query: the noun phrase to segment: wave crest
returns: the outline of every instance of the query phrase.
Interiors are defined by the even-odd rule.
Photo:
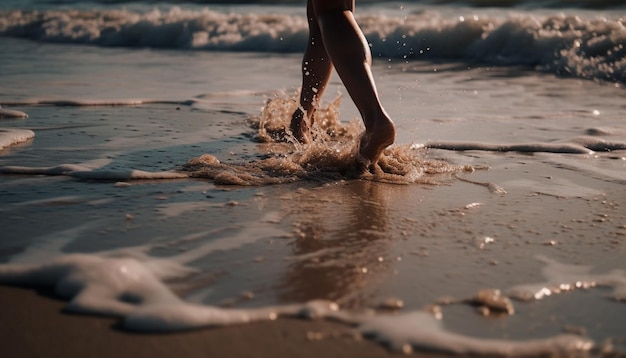
[[[559,75],[622,83],[626,83],[626,28],[624,19],[612,20],[601,18],[590,19],[562,15],[541,17],[527,13],[520,13],[504,18],[491,16],[443,17],[437,12],[426,11],[401,18],[377,14],[357,17],[370,43],[374,57],[407,61],[442,59],[492,65],[519,65],[530,66]],[[302,52],[306,43],[308,30],[305,17],[295,15],[226,14],[206,9],[194,11],[173,7],[166,11],[156,9],[146,13],[134,12],[127,10],[78,10],[22,11],[0,12],[0,35],[28,38],[37,41],[88,44],[104,46],[144,47],[220,51],[243,51],[285,53]]]
[[[225,14],[205,9],[199,11],[183,10],[178,7],[173,7],[167,11],[156,9],[146,13],[142,13],[125,10],[101,10],[85,11],[81,10],[15,11],[5,13],[0,16],[0,34],[27,38],[39,41],[92,44],[106,46],[141,47],[243,51],[295,52],[301,49],[307,38],[307,26],[304,18],[283,15]]]

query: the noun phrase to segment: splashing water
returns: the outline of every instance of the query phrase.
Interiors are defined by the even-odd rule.
[[[311,130],[313,139],[311,143],[303,144],[296,141],[289,129],[292,113],[298,108],[295,96],[277,97],[267,101],[259,116],[248,119],[251,127],[257,130],[255,139],[261,143],[260,148],[266,152],[263,158],[244,163],[232,164],[225,164],[213,155],[206,154],[190,160],[184,168],[192,177],[209,178],[219,184],[250,185],[263,185],[287,183],[303,180],[310,181],[323,181],[356,178],[398,184],[422,183],[429,184],[436,183],[435,175],[450,174],[465,171],[473,171],[474,167],[454,165],[445,162],[423,158],[421,152],[411,145],[397,145],[387,148],[371,172],[359,172],[357,160],[358,139],[364,128],[360,120],[354,118],[346,124],[340,122],[338,109],[341,102],[341,96],[336,97],[327,107],[319,107],[315,112]]]

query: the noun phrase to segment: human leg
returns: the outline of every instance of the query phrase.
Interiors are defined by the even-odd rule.
[[[353,15],[354,0],[310,0],[313,4],[313,10],[325,49],[353,101],[361,114],[367,131],[361,136],[359,153],[365,165],[375,163],[384,149],[395,141],[395,128],[393,123],[380,102],[371,70],[371,55],[368,44]]]
[[[313,7],[313,0],[308,0],[307,5],[307,16],[309,28],[309,37],[307,47],[302,62],[302,87],[300,95],[300,107],[293,113],[290,126],[293,135],[299,142],[309,142],[309,129],[308,125],[312,123],[315,106],[325,89],[331,75],[332,68],[332,64],[324,46],[321,33]]]

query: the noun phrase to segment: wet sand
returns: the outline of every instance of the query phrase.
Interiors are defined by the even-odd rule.
[[[496,287],[505,291],[518,284],[541,282],[542,263],[533,258],[540,253],[569,264],[590,265],[597,274],[622,267],[625,229],[621,184],[581,177],[537,162],[501,164],[502,157],[485,155],[493,167],[488,171],[479,171],[442,186],[399,186],[358,180],[297,189],[289,185],[252,189],[227,190],[206,184],[211,201],[224,203],[208,213],[221,213],[223,221],[230,215],[225,209],[236,191],[245,193],[234,208],[247,221],[268,207],[282,207],[278,216],[289,218],[273,224],[302,236],[294,241],[293,252],[269,252],[252,248],[237,250],[252,255],[239,269],[226,254],[223,265],[234,268],[232,274],[255,278],[258,270],[270,272],[278,265],[285,276],[276,287],[280,300],[301,302],[321,296],[338,300],[346,307],[370,307],[389,293],[404,300],[409,312],[448,294],[454,299],[466,299],[478,289]],[[117,318],[62,313],[68,302],[53,297],[49,292],[0,285],[0,343],[9,357],[155,356],[279,357],[383,357],[399,355],[374,342],[365,340],[347,325],[332,322],[287,319],[166,334],[133,333],[120,330]],[[595,289],[581,295],[565,293],[533,303],[515,302],[516,314],[509,318],[492,319],[483,317],[468,306],[444,306],[444,320],[454,331],[486,337],[544,337],[560,333],[572,326],[601,343],[606,336],[621,339],[619,315],[624,312],[623,303],[608,301],[608,291]],[[208,285],[226,297],[246,286],[258,293],[250,302],[254,305],[262,304],[269,297],[247,280],[232,282],[225,278]],[[135,211],[134,225],[143,226],[141,217],[148,213]],[[506,189],[506,195],[484,184],[491,181]],[[183,185],[186,181],[168,183],[160,182],[158,187]],[[430,357],[425,351],[417,349],[416,357]],[[151,196],[138,200],[144,204],[155,201]],[[111,191],[112,185],[100,186],[98,190]],[[301,203],[297,208],[288,205],[295,201]],[[373,264],[381,256],[385,261]],[[323,234],[325,239],[312,239]],[[356,237],[348,232],[362,233]]]
[[[0,336],[2,356],[7,357],[207,357],[270,357],[274,358],[289,357],[387,357],[398,356],[375,343],[361,339],[348,327],[332,322],[283,319],[273,322],[265,322],[171,334],[140,334],[123,332],[116,329],[116,319],[112,318],[66,314],[62,312],[64,302],[50,297],[44,292],[15,287],[0,286]],[[420,354],[415,357],[442,357],[436,355]]]
[[[151,255],[171,257],[198,256],[194,264],[206,273],[171,289],[182,296],[208,305],[250,307],[323,299],[335,300],[345,310],[374,307],[389,297],[404,300],[404,312],[419,310],[445,296],[464,301],[483,288],[498,288],[504,292],[518,285],[546,282],[537,254],[565,264],[590,266],[595,274],[623,268],[626,221],[621,152],[588,156],[539,153],[427,150],[404,150],[419,158],[475,167],[477,171],[425,175],[425,181],[401,186],[368,180],[305,177],[289,184],[262,186],[223,186],[203,178],[167,180],[141,180],[123,179],[93,181],[76,175],[50,176],[3,174],[5,239],[2,257],[37,250],[40,241],[43,258],[63,252],[91,252],[143,245],[153,247]],[[0,339],[10,356],[86,356],[98,351],[101,356],[249,356],[253,353],[270,357],[373,357],[393,355],[381,345],[361,338],[346,325],[329,322],[286,319],[164,335],[127,333],[117,327],[117,319],[59,313],[67,303],[29,290],[1,286],[0,291]],[[258,162],[258,154],[273,147],[251,141],[243,114],[219,113],[209,126],[193,122],[204,120],[206,113],[161,104],[142,107],[59,108],[63,113],[76,114],[96,139],[108,138],[111,126],[90,124],[95,119],[113,113],[133,114],[139,119],[155,112],[161,122],[175,126],[181,143],[143,145],[156,135],[139,120],[131,121],[139,129],[110,135],[113,144],[102,144],[103,155],[90,139],[55,122],[56,127],[39,131],[33,144],[7,152],[8,164],[42,165],[92,163],[95,173],[126,173],[129,168],[156,172],[175,169],[201,153],[211,153],[224,163]],[[617,315],[603,315],[599,312],[624,312],[624,304],[605,300],[606,292],[594,290],[594,295],[577,296],[567,293],[532,304],[515,302],[516,315],[495,320],[483,317],[467,305],[444,307],[444,323],[451,331],[483,338],[532,339],[559,335],[568,327],[577,327],[599,343],[608,337],[623,338]],[[29,126],[49,125],[46,115],[29,118]],[[58,147],[57,136],[67,137],[67,149]],[[27,107],[34,113],[48,114],[49,108]],[[167,121],[172,111],[180,117],[175,123]],[[148,123],[166,134],[168,126]],[[108,153],[113,158],[103,164],[97,160]],[[252,236],[239,229],[249,225]]]
[[[567,102],[576,104],[553,110],[553,93],[526,92],[547,99],[536,106],[535,96],[515,105],[521,91],[511,89],[563,87],[562,79],[513,77],[500,80],[487,77],[479,92],[484,99],[458,95],[459,83],[465,83],[464,73],[437,71],[437,87],[416,87],[410,98],[428,98],[427,113],[418,112],[422,101],[389,101],[400,126],[398,145],[424,144],[432,149],[406,149],[395,154],[477,168],[475,172],[432,174],[405,186],[333,175],[287,174],[283,185],[223,186],[208,175],[171,180],[131,178],[133,170],[187,174],[185,163],[204,154],[214,155],[223,165],[252,171],[271,165],[310,163],[312,157],[286,155],[284,143],[260,143],[248,120],[257,114],[264,101],[286,85],[254,81],[264,90],[197,95],[198,88],[172,92],[184,99],[194,94],[190,102],[167,100],[134,105],[104,106],[97,98],[80,107],[65,101],[6,106],[29,114],[29,119],[3,120],[2,126],[34,130],[35,139],[2,150],[0,182],[2,238],[0,248],[2,264],[24,253],[41,255],[42,259],[65,253],[99,254],[111,250],[146,246],[152,258],[187,259],[183,263],[203,273],[169,285],[171,290],[189,302],[222,307],[251,308],[321,299],[334,300],[345,310],[375,307],[390,297],[404,301],[403,313],[416,311],[445,297],[464,301],[481,289],[496,288],[506,292],[515,286],[547,282],[538,255],[566,265],[588,266],[593,274],[625,269],[626,232],[625,157],[620,147],[591,154],[549,154],[549,143],[576,144],[579,136],[603,138],[610,142],[624,143],[623,109],[617,108],[614,89],[601,85],[569,83]],[[382,345],[356,338],[349,327],[331,322],[286,319],[164,335],[128,333],[117,328],[117,319],[59,313],[67,303],[30,290],[0,286],[0,342],[10,356],[88,356],[177,356],[186,354],[208,356],[307,356],[368,357],[392,355]],[[445,329],[473,337],[519,340],[549,337],[574,330],[601,344],[607,338],[625,339],[621,321],[626,305],[607,299],[607,288],[556,295],[537,302],[515,302],[515,316],[487,318],[465,304],[442,307]],[[405,83],[407,74],[397,71],[381,75],[382,93],[394,94],[394,83]],[[501,145],[487,147],[491,143],[522,144],[532,149],[531,153],[505,152]],[[355,117],[346,100],[340,116],[344,123]],[[479,109],[462,114],[463,98]],[[271,79],[298,77],[282,74]],[[466,151],[434,149],[442,146]],[[12,171],[8,167],[37,169]],[[597,96],[583,101],[591,91]],[[450,97],[459,105],[448,106]],[[77,96],[60,92],[72,100]]]

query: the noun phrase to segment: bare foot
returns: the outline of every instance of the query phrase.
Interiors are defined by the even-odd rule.
[[[297,108],[293,113],[290,125],[290,129],[294,138],[301,143],[310,143],[310,131],[306,119],[304,111],[300,108]]]
[[[358,159],[363,166],[369,167],[377,162],[384,149],[395,142],[395,127],[392,121],[386,117],[382,117],[380,120],[376,121],[371,128],[367,128],[360,138],[359,151],[359,157]]]

